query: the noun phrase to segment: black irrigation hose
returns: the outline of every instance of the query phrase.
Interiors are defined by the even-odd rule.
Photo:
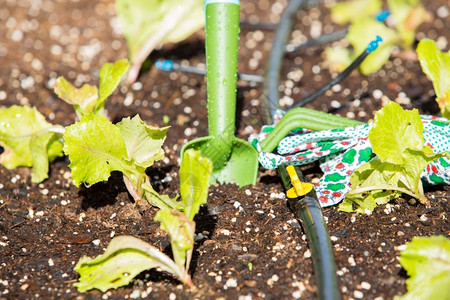
[[[330,240],[328,232],[316,194],[313,189],[307,196],[290,200],[290,206],[296,216],[302,224],[308,238],[314,265],[316,281],[317,281],[319,299],[324,300],[336,300],[341,299],[340,293],[337,282],[336,269]],[[279,106],[278,101],[279,97],[278,93],[279,75],[281,69],[281,65],[285,52],[285,43],[291,28],[292,21],[292,17],[306,1],[304,0],[291,0],[287,6],[276,31],[271,53],[270,52],[263,88],[263,93],[266,115],[265,117],[268,124],[272,124],[272,116]],[[286,189],[289,189],[292,185],[284,165],[278,168],[278,170]],[[303,177],[300,169],[296,168],[299,178]]]
[[[241,29],[250,30],[272,30],[276,29],[278,25],[277,23],[265,22],[260,22],[254,23],[246,21],[241,21],[240,24]]]
[[[304,106],[309,103],[313,101],[335,85],[343,80],[355,69],[359,66],[362,62],[370,53],[366,50],[356,58],[347,68],[334,78],[317,90],[303,99],[297,102],[289,108],[291,109]]]
[[[381,42],[381,37],[377,36],[376,40],[372,41],[363,53],[362,53],[343,71],[339,75],[334,78],[317,90],[300,101],[291,106],[290,110],[291,109],[304,106],[309,103],[313,101],[332,87],[340,82],[344,79],[355,69],[361,64],[368,55],[378,47],[378,43]]]
[[[329,238],[327,226],[324,221],[321,208],[314,189],[306,195],[296,198],[288,198],[288,202],[290,207],[297,219],[299,219],[310,243],[315,274],[317,282],[319,299],[340,299],[341,297],[338,286],[336,274],[336,267],[332,250],[331,242]],[[281,177],[286,190],[292,188],[291,181],[285,167],[279,167],[278,171]],[[295,167],[301,181],[305,181],[299,168]]]
[[[279,95],[278,93],[279,77],[283,57],[285,53],[285,46],[292,24],[292,17],[299,10],[301,6],[305,4],[308,0],[290,0],[281,18],[275,33],[275,37],[272,46],[265,72],[265,79],[263,87],[263,105],[267,108],[266,110],[265,118],[266,124],[272,124],[272,117],[279,106],[278,103]]]
[[[160,70],[167,71],[172,71],[174,70],[194,74],[206,76],[207,72],[205,68],[201,68],[193,66],[185,66],[171,60],[157,60],[155,63],[155,67]],[[238,73],[237,75],[239,80],[242,80],[251,82],[260,83],[264,81],[264,77],[262,75]]]
[[[348,31],[348,29],[344,29],[338,31],[327,34],[322,35],[316,39],[311,39],[297,46],[296,46],[292,44],[288,44],[285,49],[286,53],[292,53],[305,48],[313,47],[332,42],[343,38],[347,35]]]

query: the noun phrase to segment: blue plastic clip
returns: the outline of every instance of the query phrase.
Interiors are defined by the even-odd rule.
[[[160,70],[168,71],[172,71],[173,69],[174,64],[173,61],[169,60],[157,60],[155,63],[155,67]]]
[[[388,10],[383,10],[379,12],[375,17],[376,20],[380,22],[384,22],[390,15],[390,11]]]
[[[368,45],[366,49],[366,51],[370,53],[375,50],[376,50],[380,42],[382,42],[382,38],[378,35],[377,35],[375,40],[371,41]]]

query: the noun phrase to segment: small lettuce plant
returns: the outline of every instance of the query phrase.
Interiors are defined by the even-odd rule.
[[[0,154],[0,164],[9,169],[20,167],[32,167],[31,182],[38,183],[48,178],[49,164],[59,157],[63,156],[63,135],[66,130],[63,126],[52,124],[46,121],[44,116],[35,108],[14,105],[8,108],[0,109],[0,146],[4,148],[4,152]],[[103,116],[105,101],[119,85],[121,79],[128,69],[129,65],[128,60],[124,59],[116,62],[103,65],[99,74],[100,80],[99,87],[86,84],[79,88],[74,87],[63,77],[57,78],[54,88],[55,92],[61,99],[74,106],[78,118],[93,118]]]
[[[443,117],[450,119],[450,50],[446,53],[441,51],[433,40],[429,39],[422,39],[419,43],[416,51],[423,71],[428,77],[432,81],[436,96],[436,100],[440,108],[441,113]]]
[[[158,206],[160,209],[155,216],[154,220],[160,222],[162,229],[167,232],[170,239],[173,256],[173,260],[154,246],[140,239],[130,236],[119,236],[112,239],[104,254],[100,255],[93,259],[85,256],[80,259],[74,269],[80,274],[79,281],[75,285],[81,293],[95,288],[105,292],[109,289],[116,288],[129,284],[135,276],[144,271],[154,268],[170,273],[176,278],[191,288],[193,284],[188,272],[193,250],[194,243],[195,223],[193,219],[198,212],[202,204],[206,203],[212,166],[211,161],[207,158],[202,157],[199,151],[188,149],[184,154],[180,169],[180,188],[181,200]]]
[[[189,271],[194,244],[195,224],[193,220],[201,205],[206,203],[212,170],[212,164],[210,160],[201,156],[200,152],[192,149],[185,152],[180,169],[180,189],[181,199],[161,195],[154,190],[145,171],[157,161],[164,158],[163,144],[169,127],[158,128],[145,124],[138,115],[122,119],[119,123],[113,124],[103,115],[105,99],[113,93],[129,66],[127,59],[105,65],[100,69],[100,83],[98,88],[87,84],[79,88],[75,88],[62,77],[57,78],[54,92],[67,102],[73,105],[80,121],[66,127],[51,124],[34,108],[23,106],[13,106],[0,110],[0,145],[5,150],[0,156],[0,163],[11,169],[20,166],[32,167],[32,182],[40,182],[48,177],[49,163],[64,154],[69,157],[73,183],[77,186],[84,184],[88,186],[107,180],[113,171],[120,171],[129,192],[136,202],[145,200],[160,209],[154,218],[170,236],[173,260],[155,247],[141,240],[131,236],[118,236],[111,241],[104,254],[94,259],[82,257],[74,269],[80,274],[80,280],[76,285],[81,293],[95,287],[103,291],[127,284],[142,271],[155,268],[171,273],[184,284],[193,286]]]
[[[423,189],[421,174],[428,164],[442,157],[450,158],[450,152],[434,153],[430,147],[425,145],[423,134],[423,124],[417,109],[405,110],[397,103],[390,101],[387,105],[376,113],[374,126],[371,130],[368,137],[376,157],[363,165],[353,172],[350,180],[352,189],[347,193],[346,197],[339,207],[340,211],[364,213],[371,212],[379,205],[384,204],[398,197],[403,193],[417,199],[423,204],[428,204]]]
[[[381,0],[354,0],[352,1],[339,3],[334,6],[331,11],[333,21],[339,24],[350,23],[346,37],[353,49],[352,50],[343,47],[329,48],[325,50],[326,59],[331,68],[341,71],[346,67],[359,55],[366,49],[366,45],[377,35],[381,37],[383,41],[376,50],[369,54],[367,58],[362,62],[359,68],[361,72],[365,75],[378,71],[389,59],[393,49],[398,46],[407,51],[411,51],[415,38],[415,32],[419,25],[431,18],[419,0],[387,0],[390,15],[388,21],[389,26],[382,22],[388,15],[386,11],[380,11],[382,4]],[[333,53],[338,50],[340,58],[337,65],[335,65],[333,59],[338,55]]]
[[[105,100],[112,94],[119,84],[122,78],[129,68],[129,63],[127,59],[123,59],[113,63],[105,63],[100,70],[99,75],[100,80],[98,89],[96,86],[85,84],[80,88],[76,88],[71,84],[62,76],[58,77],[54,86],[54,92],[63,100],[73,106],[78,117],[79,118],[90,113],[93,113],[97,115],[104,115],[104,110]]]
[[[63,156],[61,139],[64,132],[64,127],[59,125],[52,124],[46,121],[44,116],[35,108],[14,105],[8,108],[0,109],[0,146],[4,148],[4,152],[0,154],[0,163],[8,169],[12,169],[23,166],[26,167],[32,167],[31,180],[36,183],[44,180],[48,177],[49,163],[53,162],[56,158]]]

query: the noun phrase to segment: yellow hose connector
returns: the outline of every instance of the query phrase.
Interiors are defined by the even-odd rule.
[[[296,198],[305,195],[310,192],[313,188],[313,185],[310,183],[300,181],[300,180],[294,166],[290,165],[286,167],[286,169],[289,175],[293,188],[289,189],[286,193],[287,198]]]

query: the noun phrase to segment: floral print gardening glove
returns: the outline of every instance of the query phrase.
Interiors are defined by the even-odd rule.
[[[350,177],[355,170],[374,157],[368,135],[373,126],[372,122],[360,126],[322,131],[314,131],[302,129],[291,131],[289,135],[282,139],[277,148],[277,153],[259,152],[259,161],[265,169],[275,169],[281,165],[304,165],[319,160],[321,169],[324,173],[315,187],[319,201],[323,207],[334,205],[340,202],[345,198],[345,194],[350,190]],[[428,116],[421,116],[424,127],[424,133],[425,143],[436,153],[450,150],[450,123],[447,119]],[[450,160],[446,158],[441,158],[428,165],[421,175],[422,182],[431,185],[442,184],[450,184]],[[251,135],[248,141],[260,152],[260,143],[273,129],[276,125],[269,125],[262,128],[261,133]],[[285,113],[278,110],[274,118],[276,124]]]

